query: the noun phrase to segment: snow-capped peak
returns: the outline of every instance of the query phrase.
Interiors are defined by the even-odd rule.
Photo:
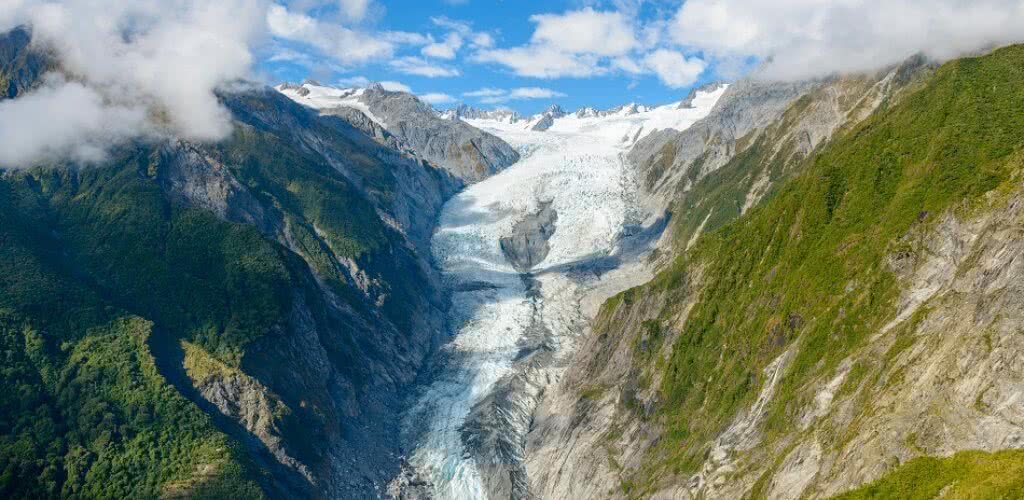
[[[463,105],[451,112],[450,117],[464,120],[479,128],[497,130],[562,133],[573,134],[583,132],[606,135],[614,140],[631,144],[655,130],[670,129],[683,130],[708,114],[727,88],[726,84],[716,83],[695,89],[683,100],[659,106],[648,106],[635,103],[630,103],[605,110],[598,110],[592,107],[584,107],[573,113],[566,113],[561,107],[554,105],[542,112],[528,117],[520,117],[511,111],[491,112],[477,110]]]
[[[275,89],[296,102],[309,107],[320,110],[341,107],[355,108],[382,127],[387,128],[384,122],[375,116],[370,110],[363,98],[367,91],[384,91],[383,87],[378,84],[372,84],[366,88],[339,88],[321,85],[314,81],[308,80],[299,86],[287,83],[277,85]]]

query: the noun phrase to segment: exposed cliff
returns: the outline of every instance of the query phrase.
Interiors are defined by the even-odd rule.
[[[519,154],[501,139],[471,126],[460,120],[445,119],[430,106],[407,92],[388,91],[379,85],[356,89],[335,89],[308,82],[298,86],[282,84],[277,89],[297,102],[326,112],[350,116],[353,110],[359,111],[375,124],[390,133],[397,148],[411,152],[428,162],[446,170],[452,175],[468,183],[477,182],[516,162],[519,158]],[[358,117],[355,122],[366,131],[375,127]]]
[[[1014,454],[903,463],[922,456],[946,456],[961,450],[1021,448],[1021,370],[1017,359],[1020,318],[1019,256],[1022,130],[1017,109],[1024,83],[1022,47],[1009,47],[983,57],[954,61],[933,72],[918,60],[877,76],[817,82],[775,109],[777,115],[720,145],[698,125],[672,138],[652,138],[632,155],[648,173],[650,193],[673,192],[673,238],[665,243],[666,265],[652,282],[616,296],[604,305],[565,379],[546,396],[534,418],[527,455],[533,490],[543,497],[772,498],[827,497],[896,472],[897,477],[934,472],[932,480],[908,484],[887,479],[873,487],[910,494],[985,491],[994,496],[1021,489],[1019,482],[994,480],[1017,463]],[[701,162],[713,159],[717,166],[706,170]],[[983,481],[990,489],[969,489]],[[688,180],[684,171],[703,173]]]
[[[353,117],[321,115],[270,89],[240,84],[218,95],[235,119],[232,137],[215,145],[175,141],[136,142],[116,149],[99,165],[49,164],[5,172],[0,177],[0,298],[5,341],[26,375],[2,378],[5,390],[35,391],[54,420],[52,436],[37,434],[36,453],[2,456],[9,474],[0,486],[13,495],[54,495],[67,488],[113,496],[188,496],[203,488],[252,496],[374,497],[399,470],[398,415],[402,395],[445,330],[446,300],[429,260],[429,240],[440,206],[464,181],[410,151],[397,149],[389,135]],[[122,330],[110,326],[133,318],[144,323],[141,348],[153,361],[115,367],[101,350],[107,341],[122,350]],[[91,380],[106,384],[112,373],[151,380],[137,395],[123,401],[120,386],[81,400],[59,395]],[[18,43],[3,68],[24,68],[29,43]],[[99,374],[78,383],[75,373],[85,373],[71,353],[93,361]],[[7,441],[26,435],[25,424],[10,424],[0,430]],[[142,466],[128,459],[147,447],[157,448]],[[75,430],[79,424],[94,426],[101,441]],[[22,411],[9,408],[4,417],[24,422]],[[37,332],[27,344],[21,331]]]

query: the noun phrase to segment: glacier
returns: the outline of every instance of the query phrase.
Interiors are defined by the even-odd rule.
[[[507,494],[515,498],[529,497],[529,481],[522,466],[526,431],[544,385],[556,380],[594,310],[584,304],[621,263],[622,242],[647,216],[637,204],[635,183],[623,157],[644,135],[666,128],[683,130],[708,114],[727,87],[722,85],[696,93],[692,101],[651,108],[625,106],[609,113],[576,113],[556,117],[544,131],[534,130],[532,120],[465,118],[466,122],[503,139],[517,149],[522,159],[508,168],[465,189],[446,203],[431,243],[433,256],[452,294],[451,320],[456,329],[437,355],[426,385],[418,392],[404,420],[404,437],[411,445],[407,461],[426,485],[432,499],[480,499]],[[499,240],[510,235],[515,224],[549,203],[558,216],[547,257],[527,273],[518,273],[503,255]]]

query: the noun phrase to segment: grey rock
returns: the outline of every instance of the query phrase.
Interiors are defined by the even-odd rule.
[[[554,116],[547,114],[542,114],[539,118],[535,124],[529,128],[530,130],[537,131],[544,131],[549,129],[554,123]]]
[[[510,123],[515,123],[521,119],[520,115],[514,111],[504,109],[484,110],[469,106],[463,103],[453,108],[443,112],[441,116],[447,119],[455,120],[456,119],[490,119]]]
[[[23,25],[5,33],[0,33],[0,81],[4,86],[0,90],[0,100],[14,98],[39,85],[43,74],[55,68],[57,64],[51,53],[43,47],[32,44],[31,30]]]
[[[505,256],[515,269],[522,273],[528,272],[545,259],[550,249],[549,240],[554,233],[557,220],[557,213],[550,202],[542,202],[539,209],[514,225],[512,234],[500,239],[500,246]]]
[[[459,120],[445,120],[435,110],[412,95],[404,92],[391,92],[379,87],[370,87],[364,92],[360,99],[368,106],[371,113],[386,123],[387,130],[426,160],[445,169],[456,177],[470,183],[479,181],[518,161],[519,155],[513,148],[499,138],[475,128]]]

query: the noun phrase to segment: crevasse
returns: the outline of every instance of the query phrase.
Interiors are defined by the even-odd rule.
[[[642,217],[633,201],[635,188],[621,158],[638,139],[655,130],[667,128],[684,129],[707,114],[724,91],[724,87],[698,94],[691,108],[668,105],[640,113],[581,118],[574,116],[559,117],[547,131],[526,131],[524,124],[484,120],[467,121],[502,138],[521,152],[522,160],[500,173],[468,188],[445,204],[431,249],[453,295],[452,320],[457,330],[439,353],[434,373],[406,417],[407,434],[414,444],[408,461],[429,484],[433,498],[464,499],[487,498],[486,464],[476,463],[482,454],[467,449],[464,428],[474,406],[500,387],[516,390],[508,381],[523,369],[517,362],[523,351],[542,342],[556,361],[572,353],[574,341],[586,319],[579,305],[582,298],[601,278],[598,262],[607,263],[628,224],[637,224]],[[550,202],[559,215],[546,259],[532,269],[533,291],[507,261],[498,241],[511,233],[514,223],[538,209],[541,202]],[[516,439],[525,437],[526,427],[510,417],[507,429],[493,429]],[[543,325],[543,339],[536,339],[538,319]],[[515,411],[532,411],[528,404],[519,406]]]

